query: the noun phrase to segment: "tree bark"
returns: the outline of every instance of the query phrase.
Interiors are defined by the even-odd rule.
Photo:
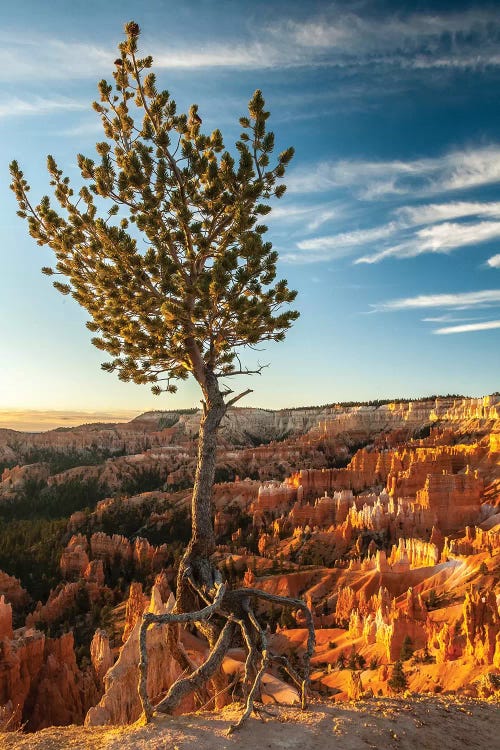
[[[201,420],[199,432],[197,464],[196,468],[192,499],[192,537],[189,545],[192,554],[208,557],[215,551],[215,538],[213,524],[212,493],[215,474],[217,451],[217,439],[218,429],[226,411],[226,406],[216,378],[209,370],[205,376],[206,384],[204,388],[204,413]]]
[[[187,580],[189,573],[199,586],[209,589],[213,586],[213,567],[209,559],[215,550],[215,536],[214,532],[212,499],[217,453],[217,439],[218,429],[227,408],[216,377],[210,369],[206,368],[203,374],[203,382],[199,381],[204,395],[204,409],[199,430],[197,463],[191,505],[191,523],[192,529],[191,538],[179,566],[177,582],[176,612],[185,612],[195,608],[196,597]]]

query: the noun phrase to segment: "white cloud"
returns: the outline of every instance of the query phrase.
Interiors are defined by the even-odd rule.
[[[404,223],[410,226],[415,226],[435,223],[452,219],[463,218],[473,216],[488,218],[496,218],[500,219],[500,202],[477,202],[458,201],[446,203],[409,206],[404,206],[396,210],[396,214],[402,219]]]
[[[335,258],[343,257],[352,253],[358,247],[385,239],[393,234],[397,228],[393,222],[382,226],[325,236],[302,240],[297,243],[297,248],[302,251],[308,254],[302,257],[302,262],[311,262],[311,259],[317,260],[327,260]],[[284,256],[285,261],[290,259],[290,254]],[[293,257],[300,258],[297,253]],[[308,253],[311,251],[312,255]]]
[[[393,13],[376,17],[370,14],[359,15],[354,11],[344,12],[334,5],[329,14],[299,22],[292,20],[279,25],[275,31],[276,39],[290,38],[296,46],[330,54],[338,65],[347,66],[354,63],[396,65],[418,69],[434,68],[476,68],[482,65],[496,65],[500,62],[497,43],[498,18],[494,10],[473,8],[461,12],[437,13]]]
[[[308,63],[300,49],[290,49],[286,54],[281,50],[262,43],[251,42],[246,44],[227,45],[224,43],[204,45],[195,49],[191,46],[185,49],[174,49],[167,52],[159,51],[154,55],[155,67],[159,68],[180,69],[197,69],[206,67],[219,68],[253,69],[275,67],[291,67]]]
[[[372,264],[388,257],[408,258],[417,256],[426,253],[448,253],[460,247],[474,245],[500,237],[500,222],[488,221],[474,223],[457,223],[447,222],[423,228],[417,232],[408,240],[370,255],[363,256],[355,260],[355,264],[364,263]]]
[[[288,191],[294,193],[313,193],[342,188],[350,189],[357,197],[366,200],[376,200],[398,195],[409,195],[419,197],[474,188],[500,182],[500,146],[493,144],[488,146],[454,151],[435,158],[424,158],[408,161],[400,160],[382,161],[360,160],[342,160],[335,162],[323,162],[291,171],[287,179]]]
[[[455,326],[441,328],[432,332],[439,335],[448,334],[465,333],[478,331],[495,329],[500,328],[500,319],[495,321],[491,321]]]
[[[331,203],[324,203],[312,206],[306,206],[294,204],[273,206],[271,213],[266,217],[265,221],[269,224],[275,224],[279,223],[290,224],[301,224],[310,231],[314,231],[324,224],[340,216],[342,212],[341,208]]]
[[[496,254],[488,259],[486,264],[492,268],[500,268],[500,254]]]
[[[116,56],[112,46],[106,49],[90,43],[70,42],[38,35],[28,36],[22,32],[5,32],[0,32],[0,80],[6,82],[21,80],[70,80],[74,78],[82,78],[102,76],[103,71],[109,71]]]
[[[422,318],[422,322],[445,323],[454,323],[463,322],[476,321],[479,319],[476,317],[457,317],[451,314],[442,314],[444,315]]]
[[[377,311],[391,311],[433,308],[451,308],[460,310],[478,307],[483,307],[496,306],[500,304],[500,289],[494,290],[485,290],[470,292],[446,294],[440,294],[420,295],[413,297],[392,300],[371,306]]]
[[[500,65],[498,49],[499,20],[494,10],[474,9],[452,13],[389,13],[377,16],[332,6],[329,10],[298,21],[294,20],[246,29],[246,37],[217,38],[210,28],[204,37],[192,38],[183,46],[173,47],[151,33],[145,42],[155,58],[156,67],[187,70],[211,67],[241,69],[286,68],[301,66],[332,66],[344,69],[390,67],[400,70],[457,69],[475,69]],[[105,45],[39,36],[28,36],[22,30],[6,29],[0,35],[0,78],[5,81],[37,79],[64,79],[93,77],[107,71],[116,55],[115,42]]]
[[[32,99],[22,99],[18,97],[6,97],[0,103],[0,119],[4,119],[28,115],[41,115],[57,111],[71,111],[87,109],[89,104],[84,104],[73,99],[65,97],[58,97],[46,98],[37,96]]]

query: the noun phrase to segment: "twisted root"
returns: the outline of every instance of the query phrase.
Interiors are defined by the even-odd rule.
[[[255,702],[258,698],[262,679],[270,660],[278,661],[300,689],[302,710],[307,707],[307,697],[310,680],[310,661],[315,647],[315,632],[311,611],[302,600],[279,596],[252,588],[227,591],[218,571],[214,578],[214,586],[210,594],[197,587],[193,580],[189,581],[200,598],[208,605],[197,611],[185,613],[144,614],[140,629],[139,694],[146,721],[151,721],[154,711],[171,714],[184,697],[203,688],[212,677],[221,667],[224,657],[231,645],[238,627],[247,651],[243,680],[243,688],[246,699],[244,712],[236,724],[229,728],[229,733],[238,730],[255,709]],[[147,664],[146,635],[148,627],[161,624],[192,623],[207,627],[208,621],[213,615],[222,616],[226,621],[206,660],[187,677],[181,676],[171,687],[160,703],[153,708],[147,694]],[[284,607],[300,610],[304,613],[308,630],[307,646],[303,658],[303,677],[299,676],[284,657],[275,656],[269,653],[266,633],[261,626],[250,603],[253,599],[276,603]],[[260,662],[257,668],[259,654]]]

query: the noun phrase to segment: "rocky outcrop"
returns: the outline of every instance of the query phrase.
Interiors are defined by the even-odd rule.
[[[106,598],[112,599],[112,590],[90,581],[80,580],[82,581],[66,583],[51,591],[45,605],[39,602],[32,613],[27,616],[25,624],[29,627],[36,627],[37,623],[49,624],[61,620],[67,611],[83,606],[88,607],[95,605],[102,605]]]
[[[147,598],[143,593],[142,584],[138,582],[132,582],[130,586],[128,599],[127,601],[125,615],[125,624],[122,639],[124,643],[127,641],[138,620],[142,617],[147,602]]]
[[[463,652],[462,639],[457,633],[455,626],[446,623],[429,623],[428,630],[429,634],[427,644],[429,652],[435,657],[436,663],[440,664],[455,660],[461,656]]]
[[[118,562],[122,564],[130,562],[140,568],[158,572],[163,568],[168,558],[168,550],[167,545],[153,546],[145,538],[137,537],[131,543],[126,537],[116,534],[109,536],[101,532],[93,533],[90,539],[90,560],[99,559],[109,564]]]
[[[466,639],[466,652],[477,664],[493,664],[495,660],[495,653],[497,646],[497,638],[500,631],[500,618],[495,593],[491,590],[485,591],[469,589],[466,593],[463,606],[464,628]]]
[[[27,481],[42,482],[47,481],[50,473],[47,463],[35,463],[33,464],[18,465],[10,469],[7,468],[2,472],[0,480],[0,499],[10,496],[23,489]]]
[[[438,564],[440,559],[440,553],[437,545],[431,542],[425,542],[419,539],[412,538],[408,539],[401,537],[397,546],[393,546],[391,554],[388,560],[389,566],[393,567],[398,565],[398,563],[408,564],[408,568],[432,567]]]
[[[0,598],[0,641],[3,639],[12,639],[13,635],[12,618],[12,606],[5,601],[3,594]]]
[[[128,724],[134,722],[140,716],[142,708],[139,699],[137,687],[139,674],[138,669],[139,637],[140,621],[138,620],[121,649],[117,662],[107,672],[104,678],[105,692],[99,703],[88,711],[85,721],[86,726],[94,726],[116,724]],[[173,658],[167,645],[166,628],[154,626],[148,629],[147,636],[148,669],[147,682],[148,694],[153,703],[158,702],[161,696],[180,674],[180,668]],[[173,598],[165,605],[162,601],[158,590],[153,587],[149,611],[157,613],[168,611],[173,607]]]
[[[67,546],[63,552],[60,559],[60,567],[63,577],[67,579],[76,579],[82,577],[89,563],[89,558],[87,553],[88,543],[85,536],[80,534],[72,536]]]
[[[35,684],[44,662],[45,638],[44,634],[36,630],[27,628],[16,632],[12,638],[4,637],[0,642],[0,705],[5,705],[9,703],[13,706],[13,712],[9,726],[11,730],[17,729],[22,722],[25,703],[30,691]]]
[[[0,706],[11,705],[12,710],[9,722],[9,730],[15,730],[24,722],[31,731],[54,725],[64,725],[72,723],[81,723],[86,710],[97,698],[95,687],[91,684],[89,689],[85,676],[78,668],[75,657],[72,633],[66,633],[59,638],[47,638],[43,633],[32,628],[22,628],[0,638]]]
[[[76,663],[72,633],[66,633],[58,639],[45,638],[43,664],[27,699],[24,710],[25,716],[29,717],[28,728],[37,730],[54,725],[67,725],[81,722],[85,711],[84,698],[81,691],[82,675]]]
[[[478,520],[483,489],[483,482],[476,472],[468,472],[464,474],[429,474],[422,490],[417,491],[416,501],[432,521],[431,526],[435,524],[445,533],[470,524]]]
[[[476,554],[480,552],[488,552],[490,556],[500,550],[500,524],[496,523],[495,526],[487,530],[477,527],[466,526],[465,535],[456,539],[446,538],[442,553],[444,559],[457,555],[462,555],[466,556]]]
[[[0,595],[4,596],[6,601],[13,605],[14,608],[22,607],[28,603],[30,599],[28,592],[22,587],[19,579],[15,578],[0,570]]]
[[[108,634],[103,629],[98,629],[94,634],[90,647],[90,651],[91,661],[94,672],[96,683],[102,694],[104,686],[104,678],[109,669],[112,667],[114,661],[110,645]]]
[[[361,699],[363,696],[363,687],[361,677],[361,672],[351,671],[349,677],[347,692],[348,699],[356,701]]]
[[[362,638],[366,645],[377,643],[383,647],[388,662],[393,662],[399,659],[405,639],[410,638],[413,648],[423,648],[427,641],[427,631],[426,626],[427,610],[420,596],[410,588],[404,598],[397,607],[395,599],[388,605],[387,596],[379,591],[379,604],[374,612],[373,609],[376,599],[365,605],[362,612],[356,607],[351,611],[349,619],[349,633],[352,638]],[[350,595],[351,603],[356,604],[357,597]]]

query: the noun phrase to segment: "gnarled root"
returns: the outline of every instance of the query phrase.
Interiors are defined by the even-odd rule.
[[[310,661],[315,647],[315,632],[311,611],[302,600],[279,596],[256,589],[249,588],[227,591],[221,580],[220,573],[215,574],[212,598],[190,581],[199,598],[208,603],[205,607],[196,611],[185,613],[144,614],[140,631],[139,693],[146,721],[151,719],[154,711],[171,714],[185,696],[204,688],[209,680],[220,671],[224,657],[231,646],[238,627],[247,651],[243,680],[243,693],[246,698],[245,709],[238,722],[229,728],[229,733],[238,730],[255,709],[255,701],[259,699],[262,678],[270,660],[279,661],[300,690],[302,710],[307,707],[307,696],[309,685]],[[172,625],[176,623],[193,623],[198,625],[202,631],[211,632],[211,650],[206,660],[187,677],[181,676],[170,688],[164,699],[155,708],[151,705],[146,690],[147,672],[146,633],[149,626],[163,624]],[[299,676],[285,658],[269,654],[266,633],[259,623],[251,604],[253,600],[264,600],[286,607],[300,610],[304,613],[308,630],[307,646],[303,658],[303,677]],[[213,622],[207,622],[214,615],[224,618],[226,621],[215,641]]]
[[[166,624],[196,622],[201,622],[210,618],[220,606],[226,589],[219,576],[215,584],[215,596],[213,602],[201,610],[189,613],[165,613],[161,614],[147,613],[143,614],[139,637],[140,652],[139,671],[139,679],[138,690],[145,717],[148,722],[151,719],[153,714],[153,708],[149,700],[147,693],[147,658],[146,637],[148,626],[155,624]],[[178,698],[177,705],[184,693]],[[178,680],[171,689],[179,682]],[[198,686],[194,685],[193,690]]]
[[[229,619],[225,624],[214,647],[205,662],[199,667],[188,677],[176,681],[170,688],[166,696],[155,708],[157,712],[170,714],[180,702],[182,698],[197,689],[203,687],[221,665],[224,657],[230,647],[234,631],[234,625]]]
[[[267,638],[265,632],[260,626],[251,608],[247,607],[248,618],[260,636],[261,652],[261,663],[250,690],[248,694],[244,712],[237,723],[229,728],[228,733],[230,734],[241,727],[244,722],[251,714],[254,708],[254,702],[258,693],[263,675],[267,666],[268,660]]]

